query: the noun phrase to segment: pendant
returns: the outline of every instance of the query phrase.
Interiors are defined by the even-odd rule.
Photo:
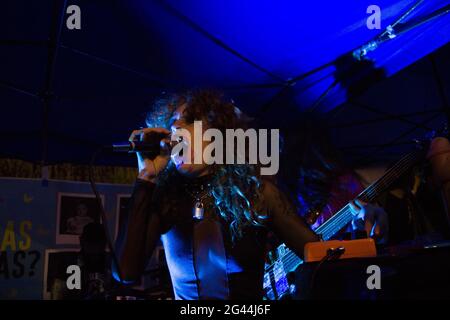
[[[204,207],[202,202],[198,200],[195,204],[193,210],[193,218],[196,219],[200,220],[203,219],[204,213]]]

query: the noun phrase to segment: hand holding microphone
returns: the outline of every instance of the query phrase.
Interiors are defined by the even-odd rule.
[[[132,151],[136,151],[138,162],[138,178],[155,183],[158,175],[167,165],[170,158],[170,131],[164,128],[142,128],[144,129],[134,130],[130,135],[129,139]],[[155,145],[155,147],[152,153],[143,152],[148,148],[142,146],[147,146],[150,145]],[[154,150],[158,150],[158,143],[159,145],[159,153],[154,151]]]

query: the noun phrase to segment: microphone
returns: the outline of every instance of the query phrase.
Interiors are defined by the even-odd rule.
[[[137,152],[146,152],[150,153],[159,154],[161,146],[160,147],[160,142],[154,142],[134,141],[126,141],[128,142],[119,143],[115,143],[110,146],[105,146],[113,152],[126,152],[130,153]]]
[[[106,149],[113,152],[125,152],[129,153],[140,152],[147,156],[156,156],[160,154],[162,149],[166,144],[162,140],[168,135],[159,133],[150,133],[145,137],[143,141],[139,140],[122,142],[123,143],[115,143],[111,145],[106,146]],[[167,144],[169,147],[170,149],[170,144]]]

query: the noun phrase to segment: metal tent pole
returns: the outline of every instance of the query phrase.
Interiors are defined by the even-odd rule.
[[[54,0],[51,29],[48,41],[48,49],[47,64],[44,87],[40,95],[43,105],[42,130],[42,150],[41,163],[43,168],[47,165],[48,159],[49,120],[49,115],[54,96],[53,89],[54,76],[58,50],[63,26],[64,17],[67,1],[68,0]]]

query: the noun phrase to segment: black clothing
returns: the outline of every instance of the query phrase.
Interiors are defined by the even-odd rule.
[[[118,241],[118,252],[121,271],[124,281],[137,279],[142,272],[158,238],[162,239],[176,299],[261,299],[264,269],[265,245],[267,230],[271,230],[297,254],[302,255],[305,243],[319,239],[298,216],[295,209],[283,194],[271,182],[263,182],[260,200],[255,205],[256,212],[266,214],[269,218],[264,227],[256,226],[247,227],[242,238],[232,243],[229,226],[216,212],[213,199],[209,199],[205,209],[204,219],[198,220],[192,218],[193,199],[187,192],[179,195],[179,205],[170,209],[173,214],[166,216],[160,214],[152,200],[152,195],[155,190],[155,184],[138,179],[135,184],[125,224],[121,226]]]

